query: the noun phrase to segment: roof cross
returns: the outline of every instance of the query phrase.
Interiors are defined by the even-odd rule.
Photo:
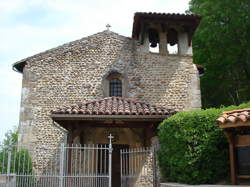
[[[111,26],[110,24],[107,24],[106,27],[108,31],[110,30]]]

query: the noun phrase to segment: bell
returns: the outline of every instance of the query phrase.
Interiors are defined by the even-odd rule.
[[[152,42],[150,46],[151,47],[153,47],[151,48],[157,47],[157,43],[153,42]]]

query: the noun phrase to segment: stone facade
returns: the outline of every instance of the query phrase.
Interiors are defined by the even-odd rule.
[[[23,60],[26,64],[23,70],[23,75],[22,96],[20,118],[20,133],[19,142],[24,143],[55,144],[59,143],[64,137],[63,131],[59,128],[55,127],[50,117],[50,110],[67,105],[72,105],[84,101],[89,101],[104,98],[106,90],[104,80],[110,72],[117,72],[121,74],[126,82],[127,88],[124,97],[133,98],[139,101],[158,106],[180,110],[189,110],[201,107],[200,99],[199,78],[198,72],[192,61],[192,55],[174,55],[146,52],[142,48],[138,41],[122,36],[107,30],[88,37],[60,46]]]
[[[158,114],[162,111],[181,110],[190,110],[200,108],[201,104],[199,80],[199,73],[192,60],[192,51],[191,38],[200,18],[194,15],[135,13],[132,38],[125,37],[108,30],[60,46],[22,60],[14,64],[14,68],[23,73],[22,92],[19,131],[19,143],[27,147],[32,152],[33,164],[36,173],[42,173],[47,166],[46,161],[56,159],[57,151],[60,143],[89,144],[108,144],[107,134],[113,134],[117,150],[122,146],[130,149],[154,146],[159,148],[156,130],[157,125],[162,119],[174,113],[169,113],[160,118]],[[105,120],[101,119],[96,112],[84,113],[82,108],[75,104],[98,100],[111,100],[117,103],[118,99],[105,98],[110,96],[110,83],[113,78],[122,83],[122,92],[115,96],[122,96],[120,100],[124,100],[127,105],[123,104],[105,105],[111,115],[105,115]],[[157,164],[151,152],[144,159],[138,171],[138,178],[133,179],[134,186],[151,186],[160,179],[155,177],[159,171],[155,168]],[[124,115],[114,109],[119,107],[132,109],[139,108],[142,112]],[[60,112],[55,115],[67,115],[67,120],[59,124],[51,110]],[[169,54],[167,45],[178,45],[177,54]],[[159,119],[154,118],[154,123],[147,117],[145,106],[154,105],[147,112],[150,118],[154,113]],[[159,47],[159,53],[150,52],[150,47]],[[82,116],[80,120],[75,121],[71,118],[75,115]],[[151,178],[144,178],[142,171],[146,171]],[[74,107],[70,109],[63,106],[72,106],[78,106],[79,111]],[[93,121],[84,117],[95,115]],[[155,114],[151,109],[156,106],[158,108]],[[87,104],[92,108],[98,108],[97,105]],[[65,109],[66,113],[61,114],[61,108]],[[128,105],[130,99],[134,104]],[[116,155],[118,159],[117,165],[121,155]]]

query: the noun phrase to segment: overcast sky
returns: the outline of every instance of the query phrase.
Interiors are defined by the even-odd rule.
[[[0,142],[3,138],[5,133],[14,126],[18,126],[19,120],[19,114],[21,94],[21,86],[22,74],[12,71],[12,64],[21,59],[68,42],[102,31],[106,29],[105,25],[108,23],[112,26],[110,30],[126,36],[131,36],[133,19],[134,12],[153,12],[176,13],[184,13],[188,8],[188,4],[189,0],[0,0],[0,121]]]

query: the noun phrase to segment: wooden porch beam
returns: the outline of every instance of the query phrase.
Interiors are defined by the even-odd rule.
[[[169,115],[91,115],[73,114],[52,114],[51,116],[54,121],[62,120],[69,121],[77,120],[80,121],[92,120],[97,121],[108,119],[113,119],[111,120],[120,119],[130,121],[161,121],[171,116]]]
[[[88,122],[80,124],[81,125],[76,125],[69,122],[59,122],[59,124],[63,127],[68,130],[68,129],[73,128],[80,132],[81,131],[85,128],[88,127],[93,127],[110,128],[149,128],[147,127],[154,125],[152,126],[156,126],[160,123],[137,123],[132,123],[118,124],[114,124],[96,123],[88,123]]]

